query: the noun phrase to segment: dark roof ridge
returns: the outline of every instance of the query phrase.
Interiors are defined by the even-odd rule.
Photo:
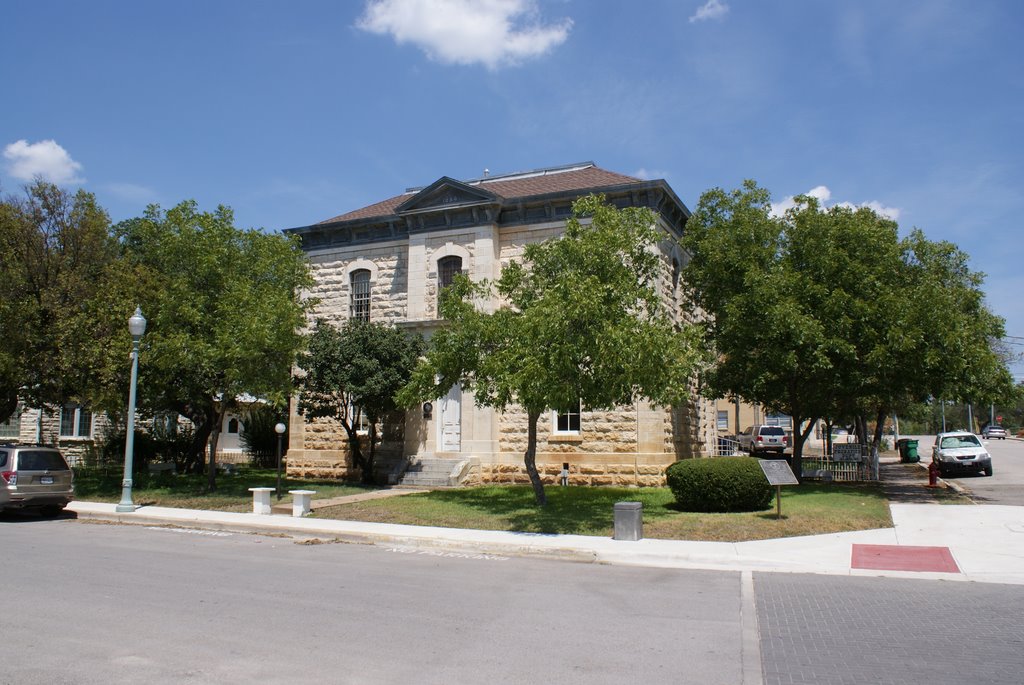
[[[400,195],[321,221],[317,225],[333,224],[353,220],[382,219],[396,216],[396,209],[408,202],[418,194],[446,181],[453,183],[479,188],[479,192],[490,193],[504,200],[526,197],[538,197],[550,194],[592,188],[607,188],[638,184],[645,185],[653,182],[603,169],[590,161],[494,176],[489,175],[467,181],[460,181],[444,176],[430,184],[417,188],[410,188]]]
[[[592,160],[578,163],[541,168],[532,170],[511,172],[493,175],[486,169],[484,175],[476,178],[460,180],[461,184],[474,185],[493,182],[515,180],[581,170],[588,168],[598,168]],[[405,189],[405,194],[416,193],[430,186],[424,186],[412,187]]]

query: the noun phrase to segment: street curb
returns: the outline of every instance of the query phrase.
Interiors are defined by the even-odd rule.
[[[78,519],[108,521],[124,525],[134,525],[189,528],[268,536],[282,535],[302,539],[327,539],[349,544],[357,544],[425,549],[468,554],[484,554],[496,556],[517,556],[583,563],[602,563],[597,553],[590,550],[478,541],[462,542],[448,538],[434,538],[422,535],[407,535],[378,532],[355,532],[331,530],[330,524],[316,526],[317,519],[305,518],[299,519],[307,523],[301,527],[289,526],[287,517],[277,516],[251,524],[201,519],[176,519],[136,512],[124,514],[89,511],[74,511]]]
[[[947,480],[938,476],[937,481],[941,487],[952,490],[962,496],[966,497],[972,501],[969,491],[958,483]],[[920,467],[927,471],[929,466],[922,460],[917,462]]]

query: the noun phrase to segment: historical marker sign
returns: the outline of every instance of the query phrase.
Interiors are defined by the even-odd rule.
[[[783,460],[759,460],[759,464],[769,483],[776,486],[787,485],[798,485],[799,483],[788,463]]]
[[[787,462],[782,460],[768,460],[760,459],[759,464],[770,485],[776,486],[776,519],[781,518],[781,497],[782,485],[799,485],[799,481],[795,476]]]

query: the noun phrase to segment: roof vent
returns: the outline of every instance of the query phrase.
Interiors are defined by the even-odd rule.
[[[485,168],[483,171],[483,177],[485,178],[489,177],[490,172],[489,169]]]

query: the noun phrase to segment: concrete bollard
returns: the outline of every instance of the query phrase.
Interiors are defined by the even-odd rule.
[[[619,502],[614,505],[614,529],[613,540],[636,541],[642,539],[642,502]]]
[[[270,493],[274,492],[274,488],[266,487],[255,487],[248,490],[253,493],[253,513],[259,515],[271,515],[271,506]]]
[[[306,490],[295,490],[289,492],[293,497],[293,502],[292,513],[293,517],[302,517],[308,515],[311,510],[311,499],[312,495],[316,494],[316,491]]]

